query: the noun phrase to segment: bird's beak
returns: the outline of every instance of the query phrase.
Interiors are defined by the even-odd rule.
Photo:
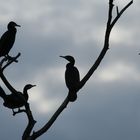
[[[17,27],[22,27],[20,25],[16,24]]]
[[[59,57],[65,58],[65,56],[61,56]]]
[[[32,87],[35,87],[37,85],[32,85]]]

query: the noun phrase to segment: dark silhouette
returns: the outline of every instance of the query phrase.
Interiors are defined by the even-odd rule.
[[[77,98],[77,90],[79,85],[80,79],[80,77],[78,69],[74,66],[75,62],[75,61],[74,57],[68,55],[66,56],[59,56],[63,58],[64,58],[68,61],[70,62],[66,65],[65,78],[66,86],[68,87],[69,91],[68,95],[69,101],[75,101]]]
[[[17,24],[16,23],[12,21],[10,22],[9,23],[7,27],[9,29],[4,33],[0,39],[0,57],[4,56],[9,59],[13,57],[11,57],[9,56],[9,52],[11,49],[15,41],[15,40],[17,29],[15,28],[16,26],[19,27],[21,26]]]
[[[35,86],[35,85],[28,84],[24,87],[23,92],[24,93],[19,92],[10,94],[11,95],[6,95],[6,94],[0,85],[0,96],[3,98],[4,102],[3,104],[4,106],[9,108],[13,110],[13,114],[14,112],[14,110],[13,109],[22,107],[23,106],[27,103],[29,97],[28,94],[27,90],[28,90]]]

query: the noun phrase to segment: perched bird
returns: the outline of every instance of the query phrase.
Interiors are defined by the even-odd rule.
[[[24,90],[23,88],[23,93],[19,92],[15,93],[11,93],[10,95],[6,95],[5,91],[3,90],[1,86],[0,87],[0,96],[3,98],[4,102],[3,104],[4,106],[13,110],[13,114],[14,113],[14,109],[17,108],[19,108],[23,106],[27,103],[29,97],[28,94],[27,90],[31,89],[33,87],[37,85],[26,84],[28,85],[25,85]]]
[[[74,101],[77,99],[77,93],[80,80],[80,77],[78,69],[74,66],[75,62],[75,61],[74,57],[68,55],[66,56],[59,56],[67,60],[68,61],[70,62],[66,65],[65,78],[66,86],[68,87],[69,91],[68,95],[69,101],[73,102]]]
[[[8,30],[1,36],[0,41],[0,57],[4,56],[8,58],[12,58],[9,56],[9,51],[10,51],[15,41],[15,40],[17,29],[15,28],[16,26],[19,27],[21,26],[15,23],[16,22],[11,21],[7,26]]]

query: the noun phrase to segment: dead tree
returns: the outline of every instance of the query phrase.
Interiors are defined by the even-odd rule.
[[[109,48],[109,44],[110,34],[112,29],[118,20],[124,12],[133,2],[133,0],[128,3],[124,8],[119,11],[119,9],[117,5],[116,8],[116,15],[113,19],[113,17],[112,13],[114,9],[114,5],[113,1],[115,0],[109,0],[108,17],[105,34],[104,44],[103,48],[94,64],[92,66],[87,73],[82,79],[79,84],[78,89],[77,87],[77,92],[82,88],[93,74],[100,64]],[[22,140],[35,140],[42,135],[48,131],[48,130],[56,120],[57,118],[67,106],[69,102],[68,97],[69,96],[67,96],[61,105],[56,111],[50,119],[48,122],[46,119],[46,125],[45,123],[43,127],[36,131],[34,131],[34,127],[36,123],[36,122],[32,114],[31,107],[30,109],[30,104],[27,102],[26,101],[24,105],[25,109],[19,110],[12,115],[15,115],[19,113],[25,113],[27,116],[28,122],[26,127],[22,136]],[[7,79],[4,74],[4,70],[10,65],[14,62],[18,62],[18,60],[17,60],[20,55],[20,52],[18,55],[11,60],[8,61],[3,58],[0,63],[0,77],[6,86],[11,92],[16,94],[18,92],[10,83]],[[23,98],[21,97],[20,97],[21,99]]]

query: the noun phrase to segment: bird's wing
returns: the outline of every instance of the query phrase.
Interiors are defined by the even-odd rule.
[[[0,46],[4,46],[3,45],[8,38],[9,38],[9,34],[7,30],[1,37],[0,40]]]
[[[13,45],[15,40],[16,30],[12,31],[8,31],[3,34],[0,40],[0,56],[4,56],[9,53],[9,52]]]
[[[75,82],[79,82],[80,80],[80,75],[78,70],[75,66],[73,70],[73,75],[75,78]]]
[[[9,35],[8,31],[4,33],[0,39],[0,55],[4,53],[3,52],[5,49],[5,44],[7,44],[7,40],[9,39]]]
[[[72,69],[66,71],[65,76],[66,84],[68,88],[72,90],[73,89],[77,88],[77,85],[80,81],[80,75],[78,69],[76,67],[72,67]]]

